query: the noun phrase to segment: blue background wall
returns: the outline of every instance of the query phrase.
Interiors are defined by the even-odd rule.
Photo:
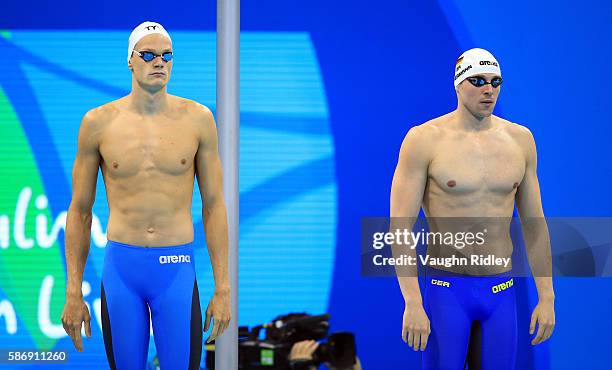
[[[335,261],[328,305],[334,330],[351,330],[357,334],[359,351],[365,369],[397,369],[418,368],[419,356],[406,348],[400,340],[402,299],[395,280],[363,278],[359,274],[359,217],[388,215],[388,193],[400,143],[410,127],[454,109],[456,100],[452,86],[453,62],[463,50],[476,46],[490,49],[501,63],[505,81],[495,114],[530,127],[538,143],[540,180],[545,213],[550,216],[608,216],[612,211],[609,189],[611,164],[607,141],[612,130],[604,110],[612,99],[609,40],[612,33],[612,4],[604,1],[479,2],[475,1],[333,1],[313,0],[306,2],[260,0],[242,3],[242,31],[308,33],[317,58],[325,94],[334,149],[334,166],[337,191]],[[563,279],[555,279],[557,328],[550,342],[532,349],[527,335],[529,315],[535,303],[532,282],[519,282],[520,332],[519,368],[604,369],[612,362],[610,348],[612,280],[606,279]],[[102,5],[72,1],[29,6],[26,13],[20,3],[4,4],[0,18],[0,29],[110,29],[127,32],[144,18],[160,21],[171,31],[214,31],[214,4],[198,2],[158,3],[108,1]],[[281,312],[269,312],[269,318]]]

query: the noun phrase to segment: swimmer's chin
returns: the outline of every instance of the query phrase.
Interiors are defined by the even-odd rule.
[[[168,76],[166,75],[148,75],[145,81],[142,81],[146,84],[152,85],[153,86],[157,86],[161,84],[166,84],[168,81]]]
[[[138,82],[139,86],[145,90],[150,91],[148,92],[153,93],[163,89],[167,86],[167,80],[159,78],[150,78],[152,79],[147,79],[147,81],[140,81]]]
[[[494,107],[489,108],[491,109],[484,109],[479,111],[474,115],[480,119],[491,117],[493,113],[493,109]]]

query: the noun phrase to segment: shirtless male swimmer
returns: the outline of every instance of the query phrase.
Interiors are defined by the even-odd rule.
[[[67,218],[65,248],[68,279],[65,306],[61,317],[64,328],[78,351],[83,351],[81,329],[84,322],[85,334],[91,337],[90,314],[81,294],[82,279],[90,244],[90,230],[98,169],[102,171],[110,210],[101,287],[102,329],[108,362],[111,369],[130,370],[144,370],[147,359],[151,320],[161,369],[199,369],[202,347],[202,320],[194,264],[193,241],[194,235],[191,211],[194,177],[197,176],[203,203],[202,215],[215,281],[215,291],[206,311],[204,330],[208,330],[210,319],[214,318],[210,341],[216,338],[228,327],[231,315],[228,270],[227,212],[222,191],[222,172],[218,152],[216,128],[212,112],[196,102],[168,94],[167,87],[173,65],[172,43],[169,35],[159,23],[145,22],[136,27],[129,36],[128,65],[132,75],[132,89],[131,94],[87,112],[79,128],[77,152],[72,175],[73,191]]]
[[[501,72],[498,62],[487,50],[471,49],[461,55],[455,67],[455,87],[458,100],[457,110],[410,129],[404,140],[393,179],[390,204],[392,218],[416,218],[422,206],[431,228],[433,218],[460,218],[468,224],[471,217],[481,217],[493,230],[493,242],[486,244],[499,256],[510,257],[512,253],[509,225],[516,205],[521,220],[527,253],[537,289],[539,300],[531,316],[530,334],[535,334],[531,344],[539,344],[551,336],[555,324],[554,295],[549,263],[550,241],[544,218],[536,169],[536,149],[533,136],[527,128],[492,115],[501,87]],[[405,304],[401,338],[416,351],[423,351],[423,369],[456,370],[464,368],[472,323],[479,322],[482,330],[482,353],[480,366],[484,369],[514,369],[517,343],[516,304],[510,266],[492,267],[488,270],[463,268],[428,267],[426,272],[439,274],[439,278],[426,277],[423,299],[416,275],[397,275]],[[449,249],[432,252],[445,254]],[[413,221],[408,221],[408,228],[412,229]]]

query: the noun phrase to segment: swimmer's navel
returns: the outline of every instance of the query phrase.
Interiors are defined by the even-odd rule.
[[[147,230],[148,233],[154,233],[155,231],[155,229],[151,227],[150,226]]]
[[[447,182],[447,186],[452,188],[453,187],[457,186],[456,185],[456,181],[454,180],[450,180]]]

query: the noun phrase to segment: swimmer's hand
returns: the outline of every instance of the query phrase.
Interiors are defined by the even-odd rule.
[[[403,316],[402,333],[402,340],[410,346],[415,351],[423,351],[425,350],[430,332],[430,322],[424,309],[421,301],[407,301],[405,307]]]
[[[531,344],[534,345],[540,344],[550,338],[554,329],[555,323],[554,299],[544,299],[540,298],[538,303],[534,309],[531,318],[529,333],[533,336],[537,324],[538,328],[536,336],[532,339]]]
[[[213,324],[211,334],[205,343],[209,343],[214,340],[225,331],[229,325],[231,318],[230,295],[229,289],[225,290],[216,290],[208,305],[206,312],[204,331],[207,332],[212,318]]]
[[[81,332],[82,327],[84,322],[85,333],[87,337],[91,337],[91,332],[90,321],[91,319],[89,311],[84,301],[82,296],[74,296],[66,295],[66,301],[61,318],[64,330],[70,337],[77,351],[82,352],[83,350],[83,346]]]

